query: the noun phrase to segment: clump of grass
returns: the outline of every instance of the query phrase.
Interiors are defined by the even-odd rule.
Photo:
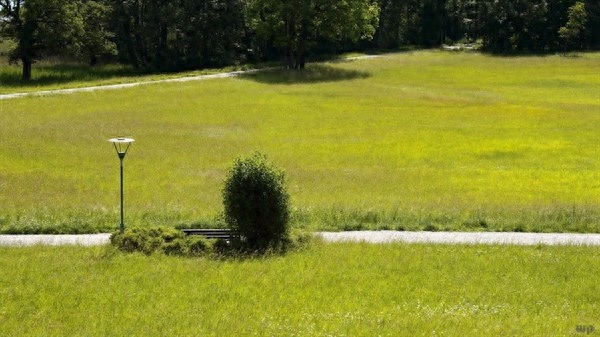
[[[557,207],[552,209],[546,208],[542,210],[533,209],[517,211],[512,209],[487,211],[479,210],[474,213],[457,210],[452,212],[444,213],[434,210],[424,210],[418,211],[395,208],[387,210],[371,209],[313,208],[308,209],[298,208],[291,209],[289,227],[307,231],[393,230],[420,231],[430,227],[446,231],[494,231],[498,232],[515,231],[553,233],[600,233],[600,228],[597,220],[600,216],[597,210],[592,207]],[[118,228],[119,216],[117,212],[106,213],[66,211],[43,210],[22,212],[15,214],[8,213],[0,214],[0,234],[75,234],[112,232]],[[228,228],[220,213],[195,219],[191,215],[162,213],[156,212],[129,212],[126,221],[126,226],[167,226],[177,228]]]
[[[116,220],[116,215],[91,212],[79,212],[71,211],[55,212],[45,209],[40,209],[35,211],[10,213],[0,215],[0,234],[79,234],[102,233],[111,232],[115,227]]]
[[[122,233],[116,232],[112,234],[110,240],[112,245],[122,251],[130,253],[135,252],[139,252],[149,255],[157,252],[161,252],[168,255],[195,257],[206,255],[212,251],[213,244],[214,243],[200,236],[185,236],[182,231],[171,227],[137,227],[129,228]]]
[[[517,211],[512,209],[483,210],[479,209],[472,212],[463,210],[455,210],[451,212],[441,212],[437,210],[417,210],[403,209],[396,207],[389,210],[330,208],[332,209],[295,209],[292,213],[292,223],[294,227],[326,231],[377,230],[401,230],[418,231],[422,230],[467,231],[513,231],[517,229],[528,232],[579,232],[596,233],[600,232],[597,221],[600,215],[594,207],[557,207],[540,210],[533,209]]]
[[[231,240],[221,239],[207,239],[202,236],[191,235],[187,236],[180,230],[172,227],[158,226],[147,226],[145,227],[128,227],[123,233],[115,232],[111,235],[110,240],[112,246],[121,251],[128,253],[140,253],[148,255],[163,254],[184,257],[204,257],[208,256],[225,257],[266,256],[273,254],[278,254],[306,249],[313,243],[317,241],[310,233],[295,229],[286,239],[285,245],[280,245],[257,251],[249,251],[234,241],[235,233]]]

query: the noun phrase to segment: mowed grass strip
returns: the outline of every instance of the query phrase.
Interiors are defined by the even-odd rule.
[[[158,84],[116,91],[25,98],[0,101],[3,122],[0,126],[0,225],[4,230],[89,231],[113,229],[118,221],[118,160],[107,139],[117,136],[130,136],[137,139],[125,161],[126,221],[131,224],[167,224],[212,222],[222,208],[220,191],[226,171],[236,157],[259,150],[287,172],[294,211],[294,226],[330,230],[377,228],[413,230],[472,230],[562,232],[600,232],[600,184],[599,173],[600,114],[599,89],[600,53],[587,53],[573,59],[558,56],[498,58],[474,53],[422,52],[387,55],[371,59],[309,65],[305,72],[270,71],[236,78],[173,84]]]
[[[325,244],[283,257],[241,260],[184,259],[161,256],[123,255],[108,248],[52,247],[0,248],[0,296],[0,326],[6,336],[301,336],[430,336],[435,333],[450,336],[506,335],[517,336],[576,335],[577,326],[600,326],[600,289],[596,277],[600,271],[600,250],[595,247],[548,247],[415,245]]]

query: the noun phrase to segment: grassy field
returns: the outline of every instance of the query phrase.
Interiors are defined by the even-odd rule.
[[[211,225],[221,209],[221,189],[225,171],[236,157],[259,150],[287,172],[294,211],[294,226],[326,230],[379,228],[414,230],[468,230],[566,232],[600,232],[600,53],[582,54],[578,57],[495,57],[478,54],[425,51],[386,55],[378,58],[310,65],[304,73],[272,71],[237,78],[139,87],[125,90],[0,100],[0,231],[92,231],[112,229],[118,222],[118,159],[107,139],[117,136],[130,136],[137,139],[125,161],[126,223]],[[1,92],[21,91],[22,87],[2,86]]]
[[[577,336],[577,326],[600,328],[600,286],[596,278],[600,270],[600,250],[595,247],[543,247],[326,244],[283,257],[243,260],[182,259],[162,256],[124,255],[106,248],[54,247],[0,248],[0,323],[3,335],[19,336],[384,336]]]

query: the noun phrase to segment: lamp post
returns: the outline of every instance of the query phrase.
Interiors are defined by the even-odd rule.
[[[120,137],[122,138],[113,138],[108,140],[113,144],[117,152],[118,156],[120,160],[120,217],[121,215],[120,222],[120,233],[123,234],[124,230],[123,200],[124,195],[123,190],[123,160],[130,146],[135,140],[131,138],[126,138]]]

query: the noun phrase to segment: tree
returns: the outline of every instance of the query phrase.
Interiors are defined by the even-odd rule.
[[[2,35],[12,38],[16,43],[16,47],[10,52],[10,58],[12,62],[20,61],[22,65],[22,80],[31,80],[31,68],[33,63],[45,54],[59,54],[78,55],[82,47],[80,38],[83,34],[83,21],[78,15],[78,3],[74,1],[58,0],[3,0],[0,4],[0,15],[3,19],[2,30]]]
[[[584,41],[587,48],[595,49],[600,50],[600,34],[597,32],[600,32],[600,2],[596,0],[585,0],[585,8],[587,19],[584,35]]]
[[[182,6],[179,19],[180,47],[186,66],[191,67],[220,67],[242,61],[247,49],[244,40],[246,33],[246,25],[244,15],[244,5],[242,0],[184,0]]]
[[[107,0],[112,2],[115,10],[112,25],[116,33],[115,40],[121,61],[132,64],[136,67],[152,67],[156,69],[168,70],[229,65],[240,61],[246,52],[244,39],[246,35],[243,0],[175,0],[171,1],[155,0]]]
[[[379,9],[376,3],[369,0],[348,0],[344,1],[334,0],[250,0],[248,4],[249,15],[251,26],[259,37],[266,43],[271,42],[278,48],[284,51],[287,69],[304,69],[306,56],[315,46],[317,42],[322,40],[336,42],[347,40],[355,42],[361,39],[372,39],[378,23]]]
[[[581,49],[582,45],[582,34],[584,30],[587,19],[586,9],[584,3],[578,1],[568,9],[568,20],[565,26],[561,27],[558,32],[560,37],[565,43],[565,51],[568,44],[573,44],[579,40]]]
[[[115,44],[112,40],[115,34],[110,30],[109,24],[109,19],[112,9],[108,4],[101,1],[88,0],[81,3],[80,12],[80,16],[82,19],[83,30],[84,34],[81,38],[82,50],[82,56],[86,57],[92,66],[96,64],[99,56],[116,54],[116,48]]]
[[[31,78],[31,65],[33,61],[34,50],[32,45],[33,35],[33,28],[31,23],[26,24],[24,20],[23,0],[3,0],[0,4],[0,19],[2,19],[2,23],[0,30],[2,37],[7,37],[16,41],[16,46],[9,54],[11,62],[20,58],[23,65],[22,77],[25,81]],[[24,52],[28,50],[30,52]]]
[[[445,6],[445,20],[444,37],[448,40],[452,42],[463,40],[468,43],[477,41],[480,23],[479,10],[481,5],[481,1],[475,0],[447,0]]]
[[[444,9],[444,0],[424,0],[422,3],[419,26],[420,28],[420,45],[427,47],[439,46],[443,41]]]
[[[377,32],[375,37],[378,47],[387,49],[392,48],[398,48],[401,43],[401,36],[400,32],[401,24],[400,25],[403,4],[401,0],[379,0],[380,13]]]
[[[547,19],[548,11],[548,4],[546,0],[484,0],[481,5],[480,12],[482,25],[480,33],[483,38],[483,47],[487,50],[500,53],[508,53],[528,51],[529,52],[539,52],[547,49],[548,43],[546,36]]]

